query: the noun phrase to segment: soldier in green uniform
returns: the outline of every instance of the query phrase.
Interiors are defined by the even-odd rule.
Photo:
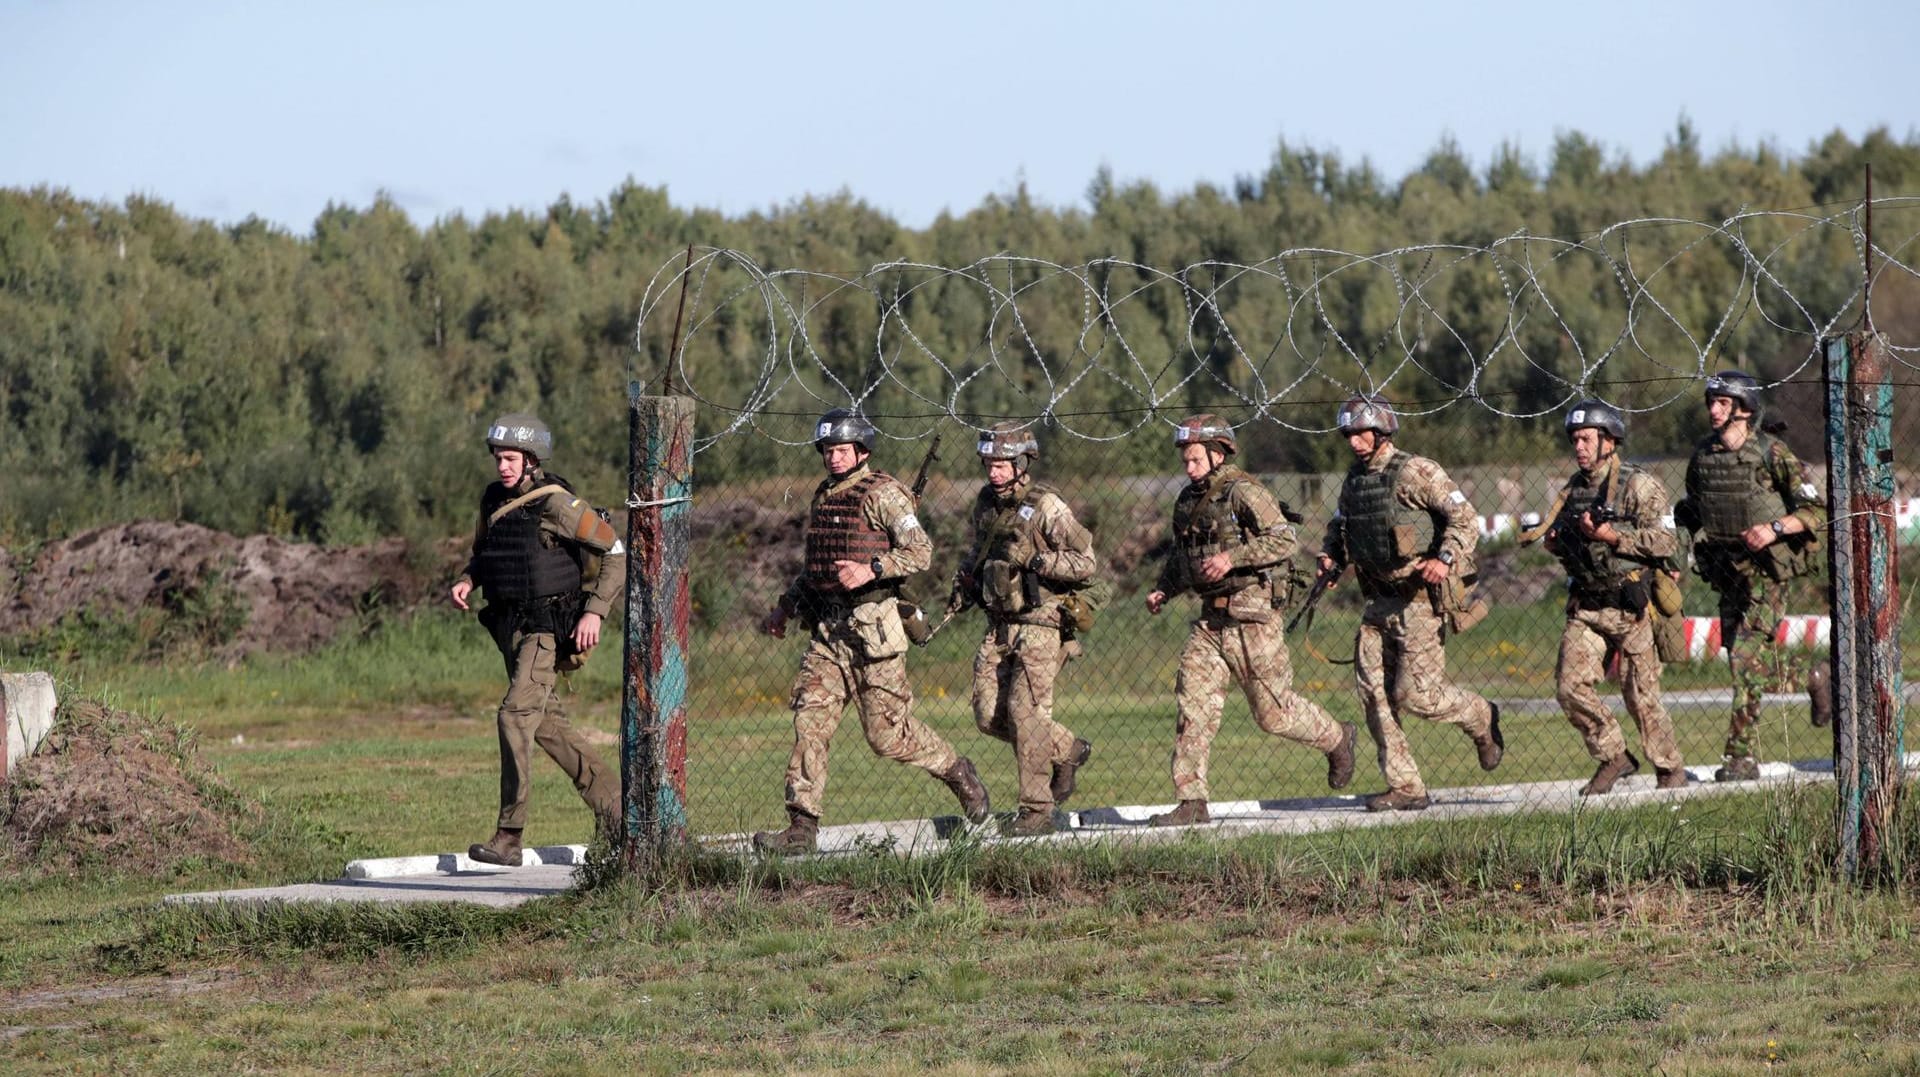
[[[1257,724],[1267,732],[1325,754],[1330,788],[1341,789],[1351,780],[1356,732],[1352,724],[1335,722],[1322,707],[1295,692],[1281,614],[1290,593],[1296,534],[1283,509],[1267,489],[1229,461],[1238,448],[1232,427],[1213,414],[1200,414],[1182,420],[1173,433],[1189,481],[1176,502],[1173,520],[1173,546],[1145,606],[1157,616],[1169,598],[1193,590],[1202,606],[1182,653],[1176,685],[1177,722],[1171,774],[1179,804],[1150,820],[1157,827],[1210,822],[1208,767],[1229,681],[1240,683]]]
[[[527,819],[533,745],[538,744],[563,770],[595,814],[601,828],[610,832],[618,821],[621,773],[604,765],[566,719],[556,688],[558,668],[597,645],[603,620],[624,585],[626,554],[610,523],[561,478],[543,470],[554,444],[549,428],[536,416],[516,413],[499,417],[486,435],[499,478],[483,492],[471,559],[449,593],[454,606],[465,611],[476,586],[488,600],[480,615],[501,653],[511,683],[496,715],[501,761],[500,807],[496,832],[487,842],[470,846],[469,857],[488,864],[517,865],[522,861],[522,835]],[[598,557],[600,569],[583,595],[583,566]]]
[[[1600,400],[1582,400],[1569,411],[1564,425],[1578,468],[1560,494],[1558,511],[1545,532],[1546,546],[1565,566],[1570,581],[1566,617],[1556,674],[1558,700],[1598,767],[1580,795],[1605,795],[1620,779],[1638,771],[1639,761],[1626,749],[1619,722],[1593,688],[1604,674],[1605,657],[1610,647],[1619,653],[1624,703],[1639,728],[1642,747],[1655,768],[1658,788],[1683,788],[1687,779],[1660,687],[1661,666],[1652,631],[1653,573],[1669,570],[1677,545],[1668,514],[1668,494],[1657,478],[1619,458],[1626,436],[1625,419],[1616,408]]]
[[[913,699],[903,660],[909,645],[898,602],[902,580],[929,567],[934,547],[916,517],[912,493],[893,477],[867,467],[876,431],[865,418],[845,409],[833,409],[818,420],[814,445],[828,474],[815,491],[805,527],[805,566],[763,621],[764,631],[783,639],[789,620],[799,617],[810,627],[810,638],[792,694],[795,738],[784,786],[790,826],[781,831],[756,833],[753,842],[762,851],[782,855],[814,851],[827,783],[829,742],[850,702],[857,706],[867,741],[877,755],[924,770],[947,785],[971,822],[983,822],[989,814],[989,797],[971,762],[911,712]]]
[[[1074,792],[1077,770],[1089,760],[1093,745],[1053,719],[1054,683],[1063,663],[1063,600],[1072,589],[1092,579],[1098,566],[1090,535],[1055,490],[1030,478],[1030,466],[1040,453],[1036,437],[1010,421],[980,432],[977,449],[987,475],[972,509],[973,541],[963,560],[957,584],[986,613],[988,628],[974,660],[972,703],[978,729],[1013,746],[1019,779],[1019,811],[1007,830],[1011,836],[1034,836],[1054,832],[1053,810]]]
[[[1676,523],[1695,534],[1694,561],[1698,573],[1718,595],[1722,642],[1728,649],[1734,684],[1729,728],[1717,781],[1747,781],[1760,776],[1750,736],[1768,690],[1778,691],[1805,675],[1814,725],[1827,725],[1831,715],[1831,695],[1824,670],[1790,654],[1774,635],[1791,599],[1798,609],[1825,611],[1825,598],[1814,588],[1818,536],[1828,520],[1823,500],[1807,471],[1784,443],[1757,428],[1761,409],[1759,384],[1751,375],[1731,369],[1709,377],[1703,396],[1713,432],[1696,445],[1685,475],[1686,496],[1675,508]]]
[[[1405,714],[1458,726],[1472,739],[1482,768],[1491,772],[1500,762],[1504,749],[1497,704],[1453,684],[1446,675],[1443,631],[1448,588],[1471,574],[1478,534],[1474,508],[1437,462],[1399,450],[1392,441],[1400,422],[1388,402],[1378,397],[1356,396],[1341,407],[1337,424],[1356,459],[1342,485],[1336,516],[1329,523],[1320,560],[1321,572],[1337,574],[1352,563],[1366,602],[1355,642],[1356,686],[1388,788],[1365,801],[1367,811],[1419,811],[1431,802],[1400,723]]]

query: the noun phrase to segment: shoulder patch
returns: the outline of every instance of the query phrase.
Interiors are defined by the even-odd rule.
[[[1814,485],[1808,482],[1804,482],[1800,485],[1798,493],[1801,498],[1809,501],[1817,499],[1817,491]]]
[[[1455,489],[1448,495],[1447,500],[1452,503],[1459,504],[1464,504],[1466,499],[1462,491]]]
[[[898,528],[903,531],[917,528],[920,526],[915,513],[909,512],[900,517],[897,523]]]
[[[1031,519],[1035,511],[1034,506],[1030,505],[1022,505],[1018,510],[1018,516],[1022,519]]]

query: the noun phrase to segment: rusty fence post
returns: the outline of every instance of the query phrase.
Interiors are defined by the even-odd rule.
[[[1830,529],[1831,680],[1834,691],[1835,757],[1839,870],[1848,878],[1871,879],[1879,875],[1892,848],[1903,773],[1903,695],[1899,646],[1897,549],[1895,538],[1891,367],[1884,337],[1858,332],[1824,340]]]
[[[694,401],[688,397],[642,395],[642,385],[630,383],[630,459],[627,540],[628,546],[621,767],[623,788],[621,858],[627,873],[646,879],[653,874],[667,850],[685,839],[688,662],[691,603],[688,566],[693,460]]]

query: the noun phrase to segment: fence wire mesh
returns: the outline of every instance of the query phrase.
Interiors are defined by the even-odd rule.
[[[784,821],[782,777],[795,739],[790,702],[805,629],[776,642],[756,626],[802,563],[803,522],[821,464],[809,445],[813,420],[828,407],[856,408],[880,429],[872,464],[909,482],[934,434],[944,439],[917,515],[935,543],[934,569],[909,583],[908,596],[937,614],[970,534],[969,507],[982,482],[974,431],[1003,418],[1030,424],[1044,447],[1034,475],[1056,489],[1088,528],[1115,596],[1058,680],[1053,717],[1095,746],[1069,807],[1083,826],[1131,826],[1149,809],[1171,805],[1175,670],[1195,612],[1190,595],[1153,617],[1143,600],[1171,544],[1170,509],[1185,480],[1169,429],[1185,413],[1214,410],[1237,425],[1247,469],[1300,514],[1301,561],[1320,549],[1348,457],[1334,414],[1350,392],[1384,393],[1404,415],[1398,446],[1442,463],[1476,510],[1485,622],[1446,643],[1448,675],[1502,706],[1506,755],[1495,772],[1482,772],[1471,741],[1456,727],[1407,717],[1404,732],[1435,801],[1563,808],[1596,766],[1556,698],[1556,661],[1565,620],[1566,574],[1550,554],[1513,538],[1522,514],[1546,511],[1574,467],[1560,424],[1572,402],[1598,396],[1626,411],[1632,430],[1622,453],[1681,497],[1687,454],[1708,428],[1700,393],[1707,373],[1732,365],[1755,371],[1766,388],[1766,419],[1816,476],[1827,453],[1816,342],[1862,321],[1870,264],[1873,325],[1887,336],[1902,399],[1920,362],[1919,199],[1875,204],[1877,239],[1868,241],[1861,206],[1834,213],[1743,212],[1718,222],[1634,220],[1574,240],[1515,235],[1481,244],[1431,244],[1372,254],[1293,249],[1249,265],[1220,261],[1169,269],[1109,257],[1068,265],[1001,254],[961,268],[889,262],[855,274],[767,268],[740,251],[699,250],[662,268],[643,302],[635,378],[698,400],[687,808],[691,832],[710,837],[778,827]],[[1321,754],[1262,732],[1238,687],[1230,687],[1210,764],[1216,814],[1269,815],[1329,794]],[[1012,809],[1017,777],[1011,748],[977,729],[969,694],[984,622],[976,609],[906,656],[916,715],[976,763],[1000,810]],[[1661,691],[1696,792],[1711,785],[1727,734],[1732,683],[1711,589],[1688,576],[1683,627],[1691,657],[1664,666]],[[1831,753],[1830,731],[1812,726],[1801,672],[1823,657],[1830,628],[1817,579],[1801,589],[1777,630],[1794,673],[1767,703],[1754,744],[1768,775],[1818,775]],[[828,825],[952,815],[955,799],[941,783],[871,753],[851,706],[832,741],[824,820]],[[1361,731],[1354,794],[1384,789],[1356,696],[1351,661],[1361,602],[1350,580],[1327,597],[1308,633],[1289,636],[1294,688]],[[1920,440],[1912,415],[1895,412],[1898,530],[1910,581],[1920,535],[1909,449]],[[1652,795],[1653,771],[1613,681],[1599,685],[1643,767],[1620,791],[1636,803]],[[1711,824],[1715,799],[1694,797],[1686,809]],[[687,305],[678,348],[670,330],[683,286]]]

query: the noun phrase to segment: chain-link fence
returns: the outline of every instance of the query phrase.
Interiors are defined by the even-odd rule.
[[[1815,343],[1859,318],[1866,296],[1856,255],[1875,252],[1874,320],[1892,345],[1897,400],[1910,390],[1920,318],[1909,240],[1875,244],[1848,214],[1747,214],[1727,222],[1630,222],[1579,241],[1520,236],[1479,247],[1431,246],[1371,255],[1292,251],[1253,266],[1218,264],[1167,271],[1108,260],[1069,267],[1004,256],[961,269],[893,264],[844,275],[765,270],[736,252],[702,252],[655,280],[640,326],[641,353],[700,403],[693,525],[687,812],[692,833],[716,837],[785,825],[783,775],[795,740],[791,701],[805,628],[775,641],[758,624],[802,566],[803,524],[821,469],[808,430],[827,407],[857,407],[881,429],[872,464],[910,482],[935,434],[944,440],[916,515],[935,544],[934,569],[908,583],[908,595],[937,619],[970,534],[970,508],[984,476],[972,449],[978,427],[1010,417],[1030,424],[1044,446],[1035,477],[1055,488],[1090,532],[1113,597],[1057,679],[1054,719],[1094,745],[1063,822],[1127,829],[1174,802],[1175,672],[1196,608],[1188,595],[1153,617],[1144,599],[1171,545],[1172,504],[1186,481],[1169,430],[1183,413],[1218,410],[1238,427],[1247,469],[1299,514],[1300,564],[1321,548],[1349,453],[1333,416],[1347,392],[1384,392],[1404,405],[1398,447],[1440,462],[1475,509],[1484,621],[1445,643],[1448,676],[1501,706],[1505,757],[1488,773],[1461,727],[1405,717],[1404,735],[1437,804],[1564,808],[1596,767],[1556,696],[1556,664],[1566,618],[1567,573],[1545,549],[1515,541],[1523,515],[1547,512],[1575,465],[1561,431],[1566,407],[1589,395],[1620,405],[1633,428],[1621,452],[1681,497],[1687,456],[1710,427],[1700,392],[1709,371],[1736,365],[1758,372],[1767,401],[1763,425],[1797,453],[1817,483],[1828,448]],[[1356,780],[1332,801],[1322,754],[1260,730],[1239,687],[1230,685],[1209,773],[1214,817],[1268,818],[1312,811],[1362,813],[1360,794],[1385,789],[1357,697],[1352,662],[1361,601],[1350,576],[1289,639],[1293,687],[1360,732]],[[1677,635],[1689,658],[1665,663],[1660,688],[1692,791],[1655,792],[1655,773],[1613,680],[1599,684],[1641,769],[1616,788],[1614,803],[1685,797],[1709,817],[1734,695],[1714,591],[1689,574]],[[976,764],[1000,811],[1015,806],[1013,749],[977,729],[970,697],[985,621],[971,609],[906,657],[915,714]],[[1818,578],[1806,579],[1775,630],[1788,671],[1752,735],[1764,778],[1815,777],[1830,765],[1831,731],[1812,724],[1804,673],[1821,659],[1831,630]],[[832,741],[823,822],[830,825],[953,816],[954,795],[923,772],[875,757],[851,705]],[[1920,480],[1898,469],[1895,523],[1907,562],[1920,547]],[[1895,412],[1896,454],[1920,441],[1912,415]],[[665,329],[682,288],[692,291],[680,340]]]

